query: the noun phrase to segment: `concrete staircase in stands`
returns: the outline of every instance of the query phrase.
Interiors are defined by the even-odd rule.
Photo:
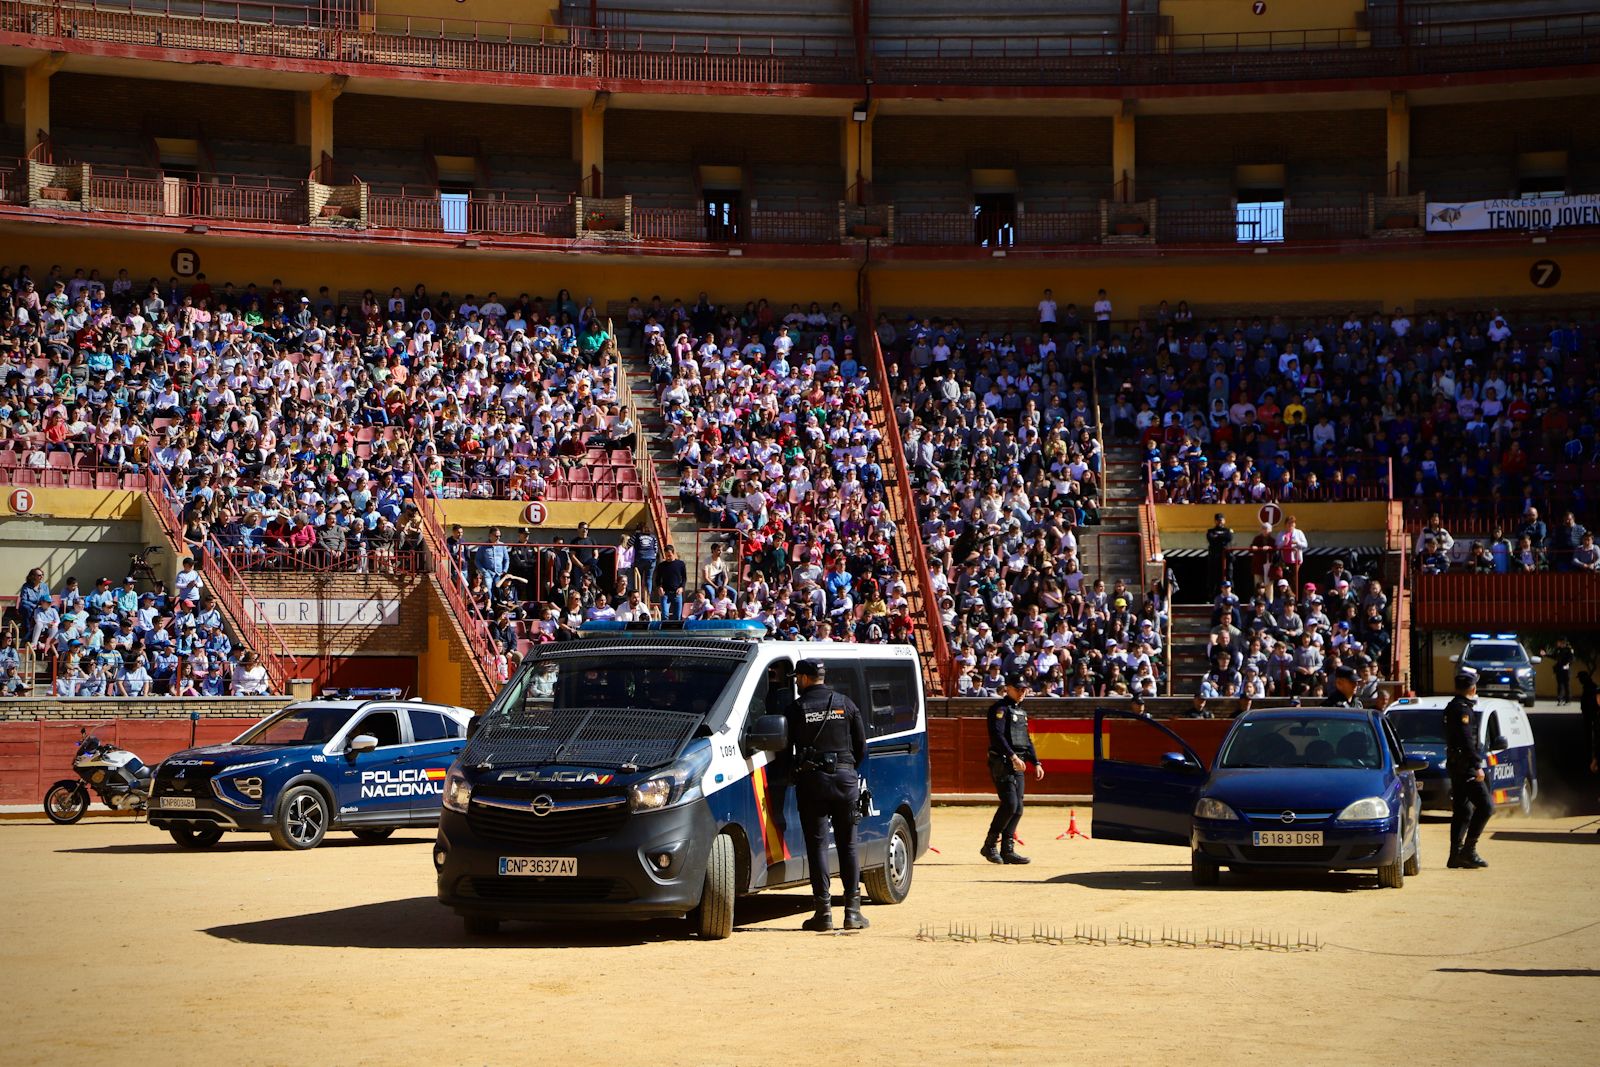
[[[672,446],[663,441],[666,425],[662,408],[651,380],[646,357],[636,352],[623,351],[622,366],[628,384],[630,399],[639,429],[639,446],[646,448],[654,465],[670,529],[660,533],[668,538],[689,570],[689,589],[697,588],[699,564],[696,551],[701,547],[700,524],[692,508],[680,502],[679,491],[681,482]]]
[[[1171,694],[1175,696],[1191,696],[1198,690],[1201,679],[1208,668],[1206,653],[1210,633],[1211,607],[1207,605],[1177,604],[1172,607],[1172,645]]]
[[[1124,578],[1131,587],[1138,588],[1145,554],[1140,538],[1139,511],[1143,499],[1145,480],[1137,447],[1125,445],[1107,445],[1105,459],[1105,501],[1099,527],[1090,527],[1079,548],[1085,572],[1090,579],[1103,578],[1109,590],[1118,576]]]

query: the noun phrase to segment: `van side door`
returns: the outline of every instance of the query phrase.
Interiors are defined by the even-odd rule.
[[[920,729],[915,663],[908,659],[867,660],[864,664],[866,702],[861,705],[867,728],[867,759],[860,773],[872,794],[872,807],[859,825],[858,837],[863,867],[882,863],[890,819],[901,807],[912,813],[912,823],[928,793],[928,757],[925,731]]]

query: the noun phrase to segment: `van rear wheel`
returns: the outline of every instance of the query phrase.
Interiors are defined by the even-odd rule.
[[[892,817],[887,836],[885,860],[881,868],[864,872],[863,881],[868,898],[876,904],[898,904],[905,900],[912,885],[915,845],[911,831],[903,816],[897,813]]]
[[[706,939],[725,939],[731,935],[736,894],[736,861],[733,839],[723,833],[713,840],[708,859],[704,885],[700,905],[689,915],[699,937]]]
[[[1525,778],[1522,783],[1519,802],[1520,812],[1523,816],[1531,816],[1536,788],[1530,779]]]

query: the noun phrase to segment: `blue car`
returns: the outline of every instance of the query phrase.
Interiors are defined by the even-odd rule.
[[[1376,870],[1380,886],[1398,888],[1420,871],[1419,796],[1414,774],[1427,761],[1406,757],[1398,740],[1380,713],[1364,710],[1294,708],[1251,712],[1239,717],[1225,736],[1209,769],[1184,739],[1151,717],[1104,709],[1096,712],[1092,837],[1189,846],[1194,884],[1217,885],[1222,866],[1232,871],[1262,869]],[[1111,738],[1104,737],[1107,719],[1117,722]]]
[[[229,831],[266,831],[281,849],[314,849],[330,830],[351,830],[362,842],[381,842],[397,828],[437,825],[447,771],[462,750],[471,713],[460,707],[403,700],[315,700],[295,703],[255,725],[230,744],[187,749],[166,758],[155,771],[148,820],[186,848],[209,848]]]

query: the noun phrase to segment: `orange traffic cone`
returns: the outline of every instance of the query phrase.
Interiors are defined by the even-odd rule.
[[[1078,828],[1076,821],[1075,810],[1072,810],[1069,815],[1069,825],[1067,830],[1057,836],[1057,840],[1077,838],[1081,838],[1088,839],[1088,835],[1081,832]]]

